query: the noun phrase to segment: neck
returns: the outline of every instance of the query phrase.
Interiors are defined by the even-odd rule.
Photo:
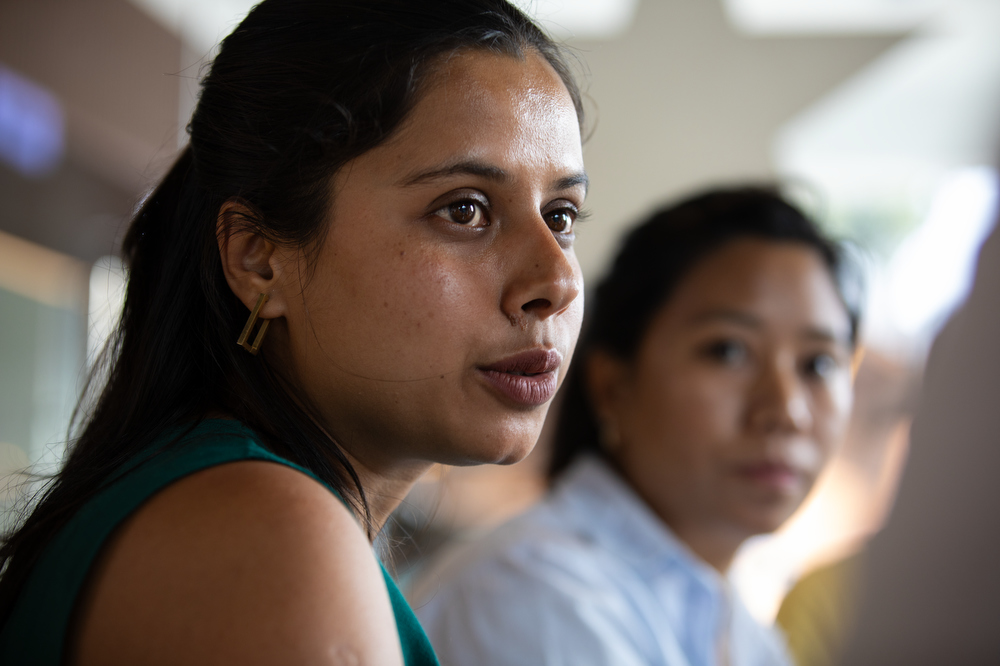
[[[712,524],[706,525],[696,520],[690,521],[682,520],[670,510],[669,503],[652,493],[647,493],[635,481],[618,459],[611,459],[612,465],[633,490],[672,532],[681,541],[697,556],[722,575],[726,575],[740,546],[750,535],[720,525]]]
[[[665,521],[680,540],[684,542],[693,553],[722,575],[725,576],[731,566],[737,552],[744,539],[730,534],[722,534],[714,530],[671,525],[669,521]]]
[[[391,514],[410,491],[415,482],[428,470],[432,463],[425,461],[394,461],[390,462],[365,460],[344,449],[345,454],[357,474],[365,494],[372,521],[373,535],[379,533]]]
[[[723,525],[713,524],[706,525],[696,520],[683,521],[670,508],[670,503],[653,492],[646,493],[641,483],[637,483],[627,467],[618,457],[609,456],[608,461],[621,477],[644,502],[673,533],[680,540],[697,556],[722,575],[727,573],[738,550],[742,544],[750,535],[736,531]]]

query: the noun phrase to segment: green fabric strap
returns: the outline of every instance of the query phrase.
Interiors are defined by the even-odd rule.
[[[21,591],[16,605],[0,633],[0,664],[58,665],[62,663],[68,629],[75,603],[91,567],[104,544],[118,526],[144,502],[169,484],[197,471],[225,463],[247,460],[261,460],[286,465],[322,482],[311,472],[266,450],[248,428],[235,421],[209,420],[201,423],[175,444],[122,474],[78,511],[45,549]],[[437,666],[438,662],[419,622],[393,580],[383,566],[383,573],[393,609],[406,666]]]

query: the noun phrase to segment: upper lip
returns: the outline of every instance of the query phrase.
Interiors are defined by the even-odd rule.
[[[482,366],[480,369],[506,373],[531,375],[556,371],[562,363],[562,356],[557,349],[534,349],[509,356],[489,365]]]

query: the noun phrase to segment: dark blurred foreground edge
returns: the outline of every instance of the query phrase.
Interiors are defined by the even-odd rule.
[[[935,341],[928,360],[923,395],[912,430],[910,456],[895,507],[886,529],[873,540],[864,561],[860,607],[853,639],[841,662],[846,666],[929,665],[952,664],[966,666],[1000,663],[1000,496],[1000,227],[996,224],[980,252],[975,282],[965,306],[958,310]]]

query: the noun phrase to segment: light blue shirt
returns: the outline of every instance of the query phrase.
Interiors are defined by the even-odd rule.
[[[413,590],[414,607],[444,666],[791,666],[779,634],[758,624],[735,595],[729,582],[692,553],[605,463],[587,456],[575,463],[545,500],[484,539],[465,546],[433,568]]]

